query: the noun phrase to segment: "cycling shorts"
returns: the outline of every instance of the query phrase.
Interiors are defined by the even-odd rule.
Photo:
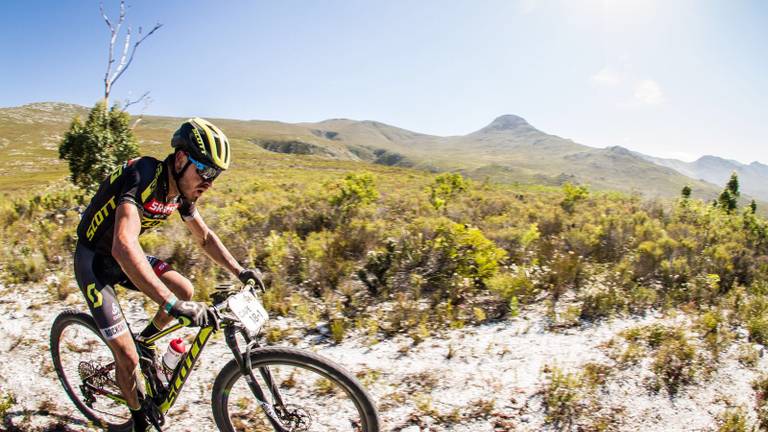
[[[74,265],[76,279],[97,326],[105,339],[112,340],[129,330],[128,326],[114,290],[114,285],[118,284],[132,290],[138,290],[123,271],[115,259],[110,255],[99,254],[78,242],[75,252]],[[146,256],[157,277],[173,269],[167,263],[153,256]]]

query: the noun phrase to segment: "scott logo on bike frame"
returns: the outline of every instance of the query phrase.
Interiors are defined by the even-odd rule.
[[[169,384],[168,394],[160,408],[163,413],[167,412],[174,403],[187,377],[189,372],[195,364],[203,347],[209,338],[213,330],[211,327],[201,329],[198,336],[195,340],[189,352],[186,356],[177,374],[174,375],[175,379]]]

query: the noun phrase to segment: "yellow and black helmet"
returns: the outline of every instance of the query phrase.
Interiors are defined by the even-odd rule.
[[[186,151],[195,159],[199,161],[221,170],[226,170],[229,166],[231,159],[231,151],[229,142],[226,136],[221,130],[211,123],[201,118],[192,118],[183,123],[178,130],[174,133],[171,144],[174,149]]]

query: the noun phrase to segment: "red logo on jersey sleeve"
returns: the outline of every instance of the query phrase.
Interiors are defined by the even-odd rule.
[[[178,203],[166,203],[160,202],[153,198],[153,199],[144,204],[143,208],[152,214],[156,214],[169,215],[177,209],[179,205]]]

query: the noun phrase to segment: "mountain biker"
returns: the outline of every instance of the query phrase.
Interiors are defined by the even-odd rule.
[[[195,240],[210,258],[244,282],[261,277],[258,269],[244,269],[233,257],[213,231],[206,225],[196,207],[197,200],[211,187],[215,179],[230,166],[231,152],[227,137],[221,130],[206,120],[194,118],[182,123],[171,139],[173,152],[162,161],[147,156],[129,160],[103,181],[83,215],[77,229],[78,238],[74,261],[76,279],[99,329],[113,353],[115,359],[117,383],[130,408],[135,430],[145,432],[149,426],[143,402],[143,380],[140,373],[138,353],[113,287],[116,283],[144,293],[160,306],[158,313],[141,333],[141,337],[148,338],[160,332],[174,317],[185,325],[202,327],[217,324],[215,316],[205,303],[190,301],[193,294],[193,284],[162,260],[144,253],[138,239],[142,233],[166,220],[174,211],[178,211]]]

